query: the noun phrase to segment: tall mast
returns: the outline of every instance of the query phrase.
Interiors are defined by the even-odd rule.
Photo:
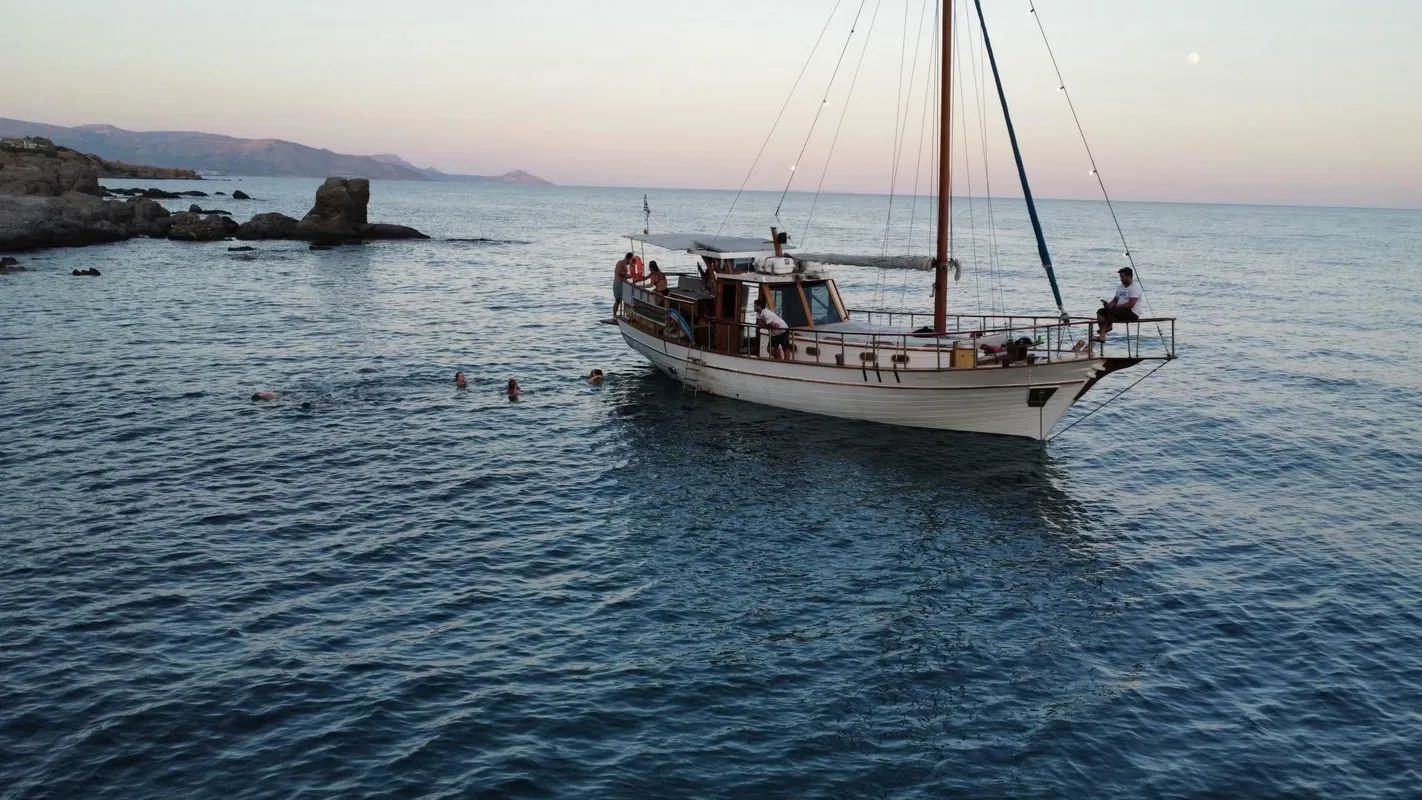
[[[949,255],[949,231],[951,223],[951,176],[952,26],[954,7],[953,0],[943,0],[942,50],[940,109],[937,235],[935,260],[934,309],[934,329],[937,334],[946,333],[947,301],[947,274]]]

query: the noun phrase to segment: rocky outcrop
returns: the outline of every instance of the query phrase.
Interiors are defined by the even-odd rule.
[[[67,193],[78,193],[98,197],[103,193],[98,184],[98,160],[73,151],[57,148],[53,150],[32,151],[0,149],[0,194],[25,196],[58,197]]]
[[[101,178],[119,178],[173,180],[202,180],[202,176],[193,170],[167,167],[159,167],[131,164],[120,161],[100,160]]]
[[[364,179],[329,178],[317,190],[313,207],[290,234],[290,238],[319,243],[332,243],[361,238],[361,228],[367,224],[367,208],[369,200],[369,181]]]
[[[201,216],[191,212],[181,212],[173,214],[167,233],[167,239],[179,241],[219,241],[234,236],[238,229],[238,224],[230,218],[218,215]]]
[[[147,197],[153,199],[181,199],[187,197],[209,197],[207,193],[195,190],[175,192],[154,188],[116,188],[100,187],[103,193],[108,195],[138,197]]]
[[[215,209],[205,210],[196,204],[191,204],[188,210],[191,213],[209,215],[215,214],[222,215],[229,215],[230,217],[231,212],[225,210]]]
[[[231,196],[233,200],[248,200],[253,199],[247,194],[240,189],[234,191]]]
[[[361,239],[426,239],[431,238],[414,228],[400,225],[380,223],[364,225],[361,229]]]
[[[0,195],[0,251],[20,251],[50,247],[81,246],[119,241],[138,236],[164,236],[167,231],[169,213],[156,202],[141,197],[124,202],[108,201],[81,193],[71,192],[57,197]]]
[[[255,216],[248,222],[240,225],[235,235],[238,240],[267,240],[286,239],[298,224],[298,220],[280,213],[263,213]]]
[[[420,239],[429,237],[415,229],[404,226],[384,224],[368,224],[367,209],[370,191],[367,179],[328,178],[317,191],[313,207],[286,237],[321,244],[333,244],[372,239]]]
[[[181,241],[215,241],[234,237],[245,240],[294,239],[322,245],[354,243],[372,239],[420,239],[429,237],[412,227],[368,223],[369,182],[363,179],[329,178],[317,192],[314,206],[302,221],[276,213],[260,214],[241,226],[227,216],[229,212],[191,205],[189,211],[172,214],[155,200],[208,195],[199,191],[169,192],[157,189],[112,190],[114,194],[129,195],[127,201],[103,200],[104,189],[98,185],[99,160],[56,148],[37,152],[6,150],[0,153],[0,252],[107,243],[143,236]]]

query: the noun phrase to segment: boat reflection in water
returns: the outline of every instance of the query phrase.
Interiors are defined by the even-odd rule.
[[[803,758],[865,758],[866,785],[883,786],[884,775],[871,777],[875,755],[889,747],[921,758],[897,759],[893,781],[921,782],[946,749],[983,749],[982,761],[962,768],[984,771],[1006,768],[1044,725],[1057,724],[1130,686],[1155,639],[1129,615],[1127,598],[1147,592],[1115,556],[1113,519],[1071,498],[1071,477],[1037,442],[971,434],[915,430],[818,417],[684,392],[650,371],[615,383],[613,412],[627,440],[616,475],[629,491],[616,514],[627,530],[616,558],[627,559],[642,577],[620,623],[633,655],[656,683],[646,699],[656,714],[701,716],[714,703],[716,722],[747,736],[775,737],[777,713],[826,733],[803,747]],[[775,685],[726,690],[740,675],[776,675]]]
[[[616,413],[623,418],[632,446],[630,468],[646,469],[646,479],[685,485],[688,492],[703,484],[728,493],[772,501],[829,492],[843,495],[846,486],[856,486],[865,494],[856,503],[863,508],[897,509],[906,519],[920,513],[924,525],[953,509],[958,523],[966,512],[983,522],[1012,520],[1024,525],[1034,519],[1041,532],[1055,533],[1067,540],[1080,537],[1089,519],[1085,508],[1071,499],[1064,488],[1070,481],[1051,453],[1033,440],[944,431],[918,430],[802,414],[705,395],[694,396],[651,372],[616,384]],[[726,495],[715,493],[703,498],[714,501]]]

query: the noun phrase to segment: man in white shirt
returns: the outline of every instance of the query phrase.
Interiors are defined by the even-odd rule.
[[[788,326],[782,318],[768,309],[764,300],[759,298],[754,301],[756,316],[757,331],[764,329],[771,332],[768,350],[771,357],[777,360],[788,360],[790,356],[789,345],[789,333]]]
[[[1097,313],[1099,333],[1095,341],[1105,344],[1106,336],[1112,326],[1112,322],[1132,322],[1144,316],[1144,306],[1143,293],[1139,284],[1135,283],[1132,268],[1127,267],[1117,270],[1122,284],[1117,287],[1114,298],[1108,303],[1103,302],[1103,306]]]

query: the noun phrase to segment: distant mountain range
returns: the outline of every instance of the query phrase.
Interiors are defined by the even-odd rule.
[[[106,160],[244,176],[303,177],[357,176],[375,179],[533,184],[550,183],[519,169],[499,176],[456,175],[413,165],[393,153],[368,156],[342,154],[277,139],[244,139],[202,132],[131,131],[103,124],[67,127],[0,118],[0,137],[45,137],[64,147],[99,156]]]

